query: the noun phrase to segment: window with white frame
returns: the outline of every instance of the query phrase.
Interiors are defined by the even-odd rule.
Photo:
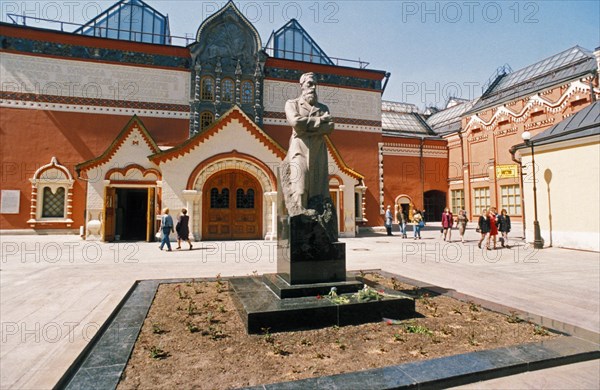
[[[502,209],[506,209],[509,215],[521,215],[521,200],[520,185],[506,185],[501,187],[501,204]]]
[[[459,210],[464,209],[465,205],[464,198],[464,191],[463,189],[459,189],[457,190],[451,190],[451,210],[454,215],[458,215]]]
[[[68,227],[72,222],[72,191],[74,180],[72,176],[67,168],[59,164],[54,156],[50,163],[39,168],[30,180],[32,184],[32,204],[30,216],[28,223],[33,227],[38,223],[66,223]]]
[[[482,211],[490,207],[490,194],[489,187],[481,187],[475,188],[473,190],[474,203],[473,201],[474,207],[474,215],[481,215]]]

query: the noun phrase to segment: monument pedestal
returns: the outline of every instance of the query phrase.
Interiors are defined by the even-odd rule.
[[[348,303],[338,304],[327,298],[326,294],[320,294],[287,298],[278,297],[264,280],[278,275],[271,274],[263,277],[247,277],[233,278],[229,280],[230,288],[233,293],[233,301],[249,334],[263,334],[268,327],[270,332],[275,332],[321,328],[331,326],[357,325],[362,323],[382,321],[383,318],[402,319],[414,317],[415,313],[415,304],[414,299],[402,293],[394,291],[387,291],[382,299],[359,303],[353,294],[338,294],[348,298]]]
[[[267,274],[262,277],[250,277],[234,278],[229,281],[235,304],[246,327],[248,333],[259,333],[268,328],[270,332],[355,324],[380,321],[384,318],[401,319],[414,316],[415,304],[413,299],[402,293],[391,291],[380,299],[364,302],[359,301],[355,293],[363,288],[363,283],[354,276],[346,274],[345,244],[337,241],[337,218],[331,199],[316,196],[309,200],[309,208],[315,214],[308,213],[289,217],[283,197],[279,179],[278,196],[277,274]],[[334,287],[337,295],[347,298],[346,302],[340,304],[339,300],[329,299],[328,295]]]

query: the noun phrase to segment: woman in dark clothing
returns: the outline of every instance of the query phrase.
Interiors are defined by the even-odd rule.
[[[193,246],[189,238],[189,216],[187,216],[187,211],[184,207],[182,210],[182,215],[178,216],[178,221],[176,227],[178,246],[176,249],[181,249],[181,241],[187,241],[189,245],[189,249],[191,250]]]
[[[507,209],[502,209],[500,214],[497,219],[498,229],[501,234],[500,240],[502,247],[506,247],[509,248],[508,242],[508,238],[507,236],[511,229],[511,223],[510,218],[507,214]]]
[[[480,249],[483,242],[490,231],[490,220],[488,215],[488,211],[487,209],[483,209],[479,218],[478,225],[481,235],[478,245]],[[487,242],[486,241],[486,246],[488,250],[490,250],[489,243],[489,238]]]

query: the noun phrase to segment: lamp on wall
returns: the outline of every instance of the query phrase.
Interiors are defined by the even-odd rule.
[[[537,199],[536,174],[534,154],[534,142],[531,141],[531,134],[529,131],[525,131],[522,135],[522,139],[524,140],[525,144],[531,148],[532,158],[533,184],[534,215],[534,245],[533,243],[535,249],[542,249],[544,244],[541,235],[537,211]]]

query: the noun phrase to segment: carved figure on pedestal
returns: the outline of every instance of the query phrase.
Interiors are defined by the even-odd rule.
[[[302,91],[300,97],[287,101],[285,107],[286,117],[293,129],[287,155],[282,165],[281,176],[281,182],[286,208],[290,217],[301,216],[308,221],[317,221],[324,229],[331,243],[337,241],[337,219],[335,209],[329,193],[329,180],[327,146],[325,136],[332,133],[335,126],[328,107],[318,102],[316,88],[317,84],[315,75],[311,72],[301,75],[300,82]]]

